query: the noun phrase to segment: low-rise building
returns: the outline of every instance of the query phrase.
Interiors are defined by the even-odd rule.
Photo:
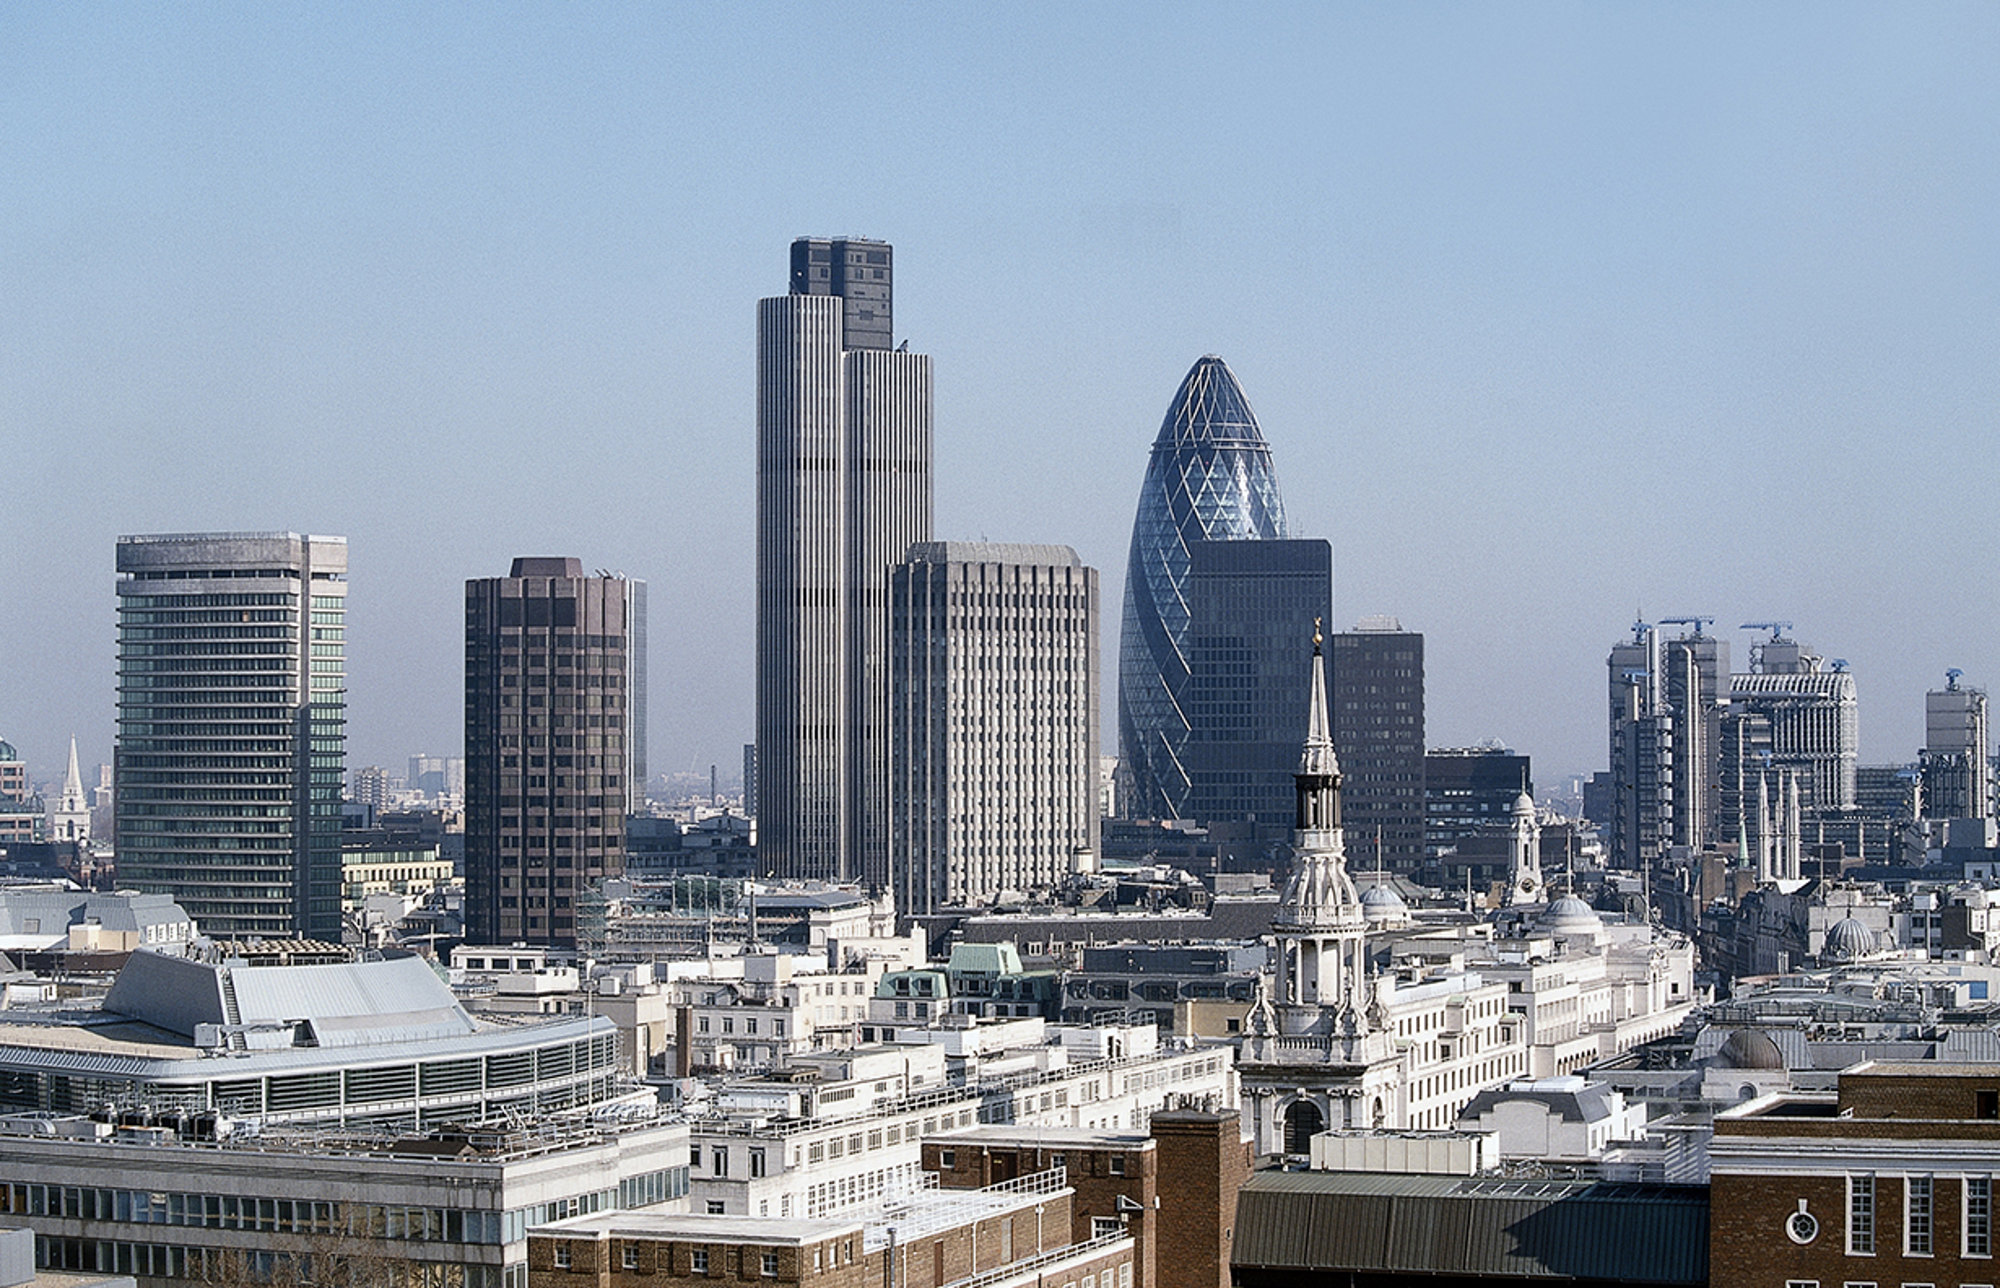
[[[1842,1072],[1834,1092],[1766,1095],[1716,1115],[1711,1143],[1711,1283],[1717,1288],[1790,1283],[1991,1283],[1995,1280],[1993,1178],[2000,1170],[2000,1066],[1866,1063]]]

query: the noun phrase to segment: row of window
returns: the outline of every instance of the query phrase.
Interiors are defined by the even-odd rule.
[[[1965,1176],[1961,1186],[1960,1254],[1966,1257],[1991,1257],[1993,1248],[1992,1178],[1985,1176]],[[1926,1174],[1903,1177],[1903,1253],[1907,1256],[1934,1256],[1934,1178]],[[1876,1177],[1870,1174],[1848,1176],[1846,1248],[1849,1255],[1874,1255],[1877,1251],[1877,1213]]]

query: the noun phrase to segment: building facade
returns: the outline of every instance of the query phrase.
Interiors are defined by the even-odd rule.
[[[1422,634],[1403,630],[1393,617],[1370,617],[1329,638],[1332,736],[1344,768],[1343,797],[1347,831],[1354,837],[1358,855],[1389,869],[1411,873],[1421,865],[1425,852],[1425,747],[1424,640]]]
[[[466,758],[465,917],[469,940],[480,943],[541,943],[568,947],[604,933],[587,912],[587,901],[607,878],[621,874],[630,789],[629,731],[645,720],[631,678],[645,667],[638,631],[636,584],[615,576],[585,576],[578,559],[517,558],[508,577],[469,580],[466,585]]]
[[[1067,546],[928,542],[915,544],[889,577],[890,865],[900,911],[915,913],[987,900],[1002,890],[1025,891],[1061,884],[1080,851],[1095,851],[1097,839],[1098,667],[1097,575]]]
[[[1182,706],[1189,725],[1185,756],[1189,785],[1185,814],[1214,828],[1227,825],[1252,844],[1289,839],[1301,715],[1296,697],[1306,684],[1304,655],[1298,644],[1331,615],[1331,545],[1323,540],[1196,541],[1188,550],[1189,670]]]
[[[347,550],[345,538],[278,533],[125,536],[118,539],[118,725],[114,791],[120,882],[137,890],[172,894],[209,935],[222,938],[306,936],[337,941],[340,936],[340,836],[345,737],[345,625]]]
[[[1993,1189],[2000,1162],[2000,1069],[1990,1064],[1894,1064],[1869,1062],[1840,1073],[1837,1092],[1768,1094],[1716,1115],[1711,1145],[1711,1284],[1723,1288],[1800,1283],[1970,1284],[1994,1282]]]
[[[757,808],[760,853],[767,869],[783,876],[860,880],[887,887],[887,588],[889,568],[931,535],[931,367],[927,356],[891,348],[892,248],[882,241],[801,239],[793,244],[790,294],[761,300],[758,307]]]
[[[1926,740],[1922,761],[1924,815],[1931,818],[1993,818],[1993,764],[1986,691],[1959,685],[1960,671],[1948,671],[1946,688],[1926,693]]]
[[[1174,397],[1155,440],[1137,507],[1126,580],[1119,664],[1119,728],[1121,772],[1129,782],[1122,808],[1132,818],[1184,818],[1191,786],[1185,755],[1191,726],[1183,698],[1190,672],[1190,547],[1199,541],[1272,539],[1284,536],[1283,508],[1267,444],[1239,383],[1223,360],[1210,354],[1195,362]]]

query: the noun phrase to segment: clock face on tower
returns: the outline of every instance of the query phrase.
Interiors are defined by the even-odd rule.
[[[1532,893],[1535,887],[1534,881],[1530,878],[1524,878],[1520,882],[1520,888],[1523,893]]]

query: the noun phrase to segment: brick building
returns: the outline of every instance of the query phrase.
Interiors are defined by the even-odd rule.
[[[1156,1143],[1150,1136],[1055,1128],[1026,1128],[995,1126],[925,1141],[922,1168],[938,1174],[940,1186],[952,1189],[980,1188],[1052,1168],[1062,1167],[1075,1194],[1071,1207],[1071,1239],[1078,1242],[1125,1232],[1135,1239],[1135,1288],[1153,1288],[1157,1282],[1155,1264],[1157,1210]]]
[[[1138,1241],[1123,1231],[1077,1242],[1071,1217],[1076,1195],[1059,1167],[976,1190],[920,1189],[886,1199],[875,1208],[840,1217],[802,1220],[635,1211],[579,1217],[538,1228],[530,1233],[528,1288],[695,1288],[721,1279],[810,1288],[939,1288],[977,1278],[981,1288],[1016,1288],[1053,1282],[1091,1288],[1134,1288]]]
[[[1841,1073],[1835,1093],[1784,1093],[1761,1097],[1717,1116],[1711,1150],[1711,1283],[1717,1288],[1814,1284],[1991,1284],[2000,1278],[1994,1262],[1993,1177],[2000,1169],[2000,1065],[1914,1065],[1870,1062]]]

